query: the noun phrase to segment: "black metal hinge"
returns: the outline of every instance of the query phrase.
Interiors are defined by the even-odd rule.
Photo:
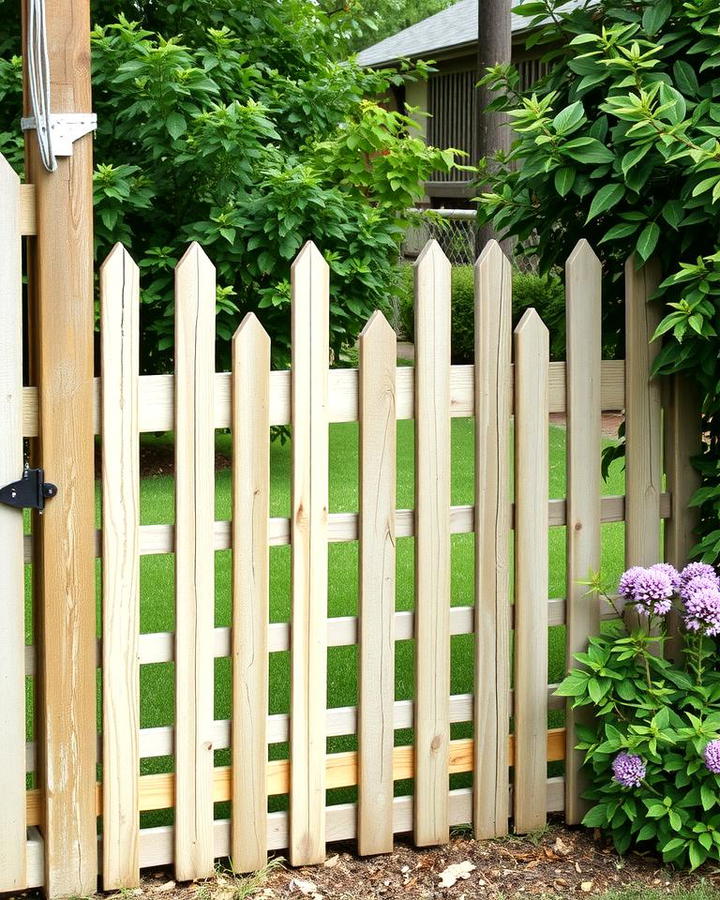
[[[42,512],[45,506],[45,500],[55,497],[58,492],[57,486],[44,481],[44,470],[25,468],[21,480],[12,483],[0,488],[0,503],[20,509],[36,509]]]

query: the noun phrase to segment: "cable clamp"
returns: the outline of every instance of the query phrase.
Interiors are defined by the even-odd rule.
[[[49,118],[50,124],[53,155],[61,157],[73,156],[73,143],[85,135],[97,129],[97,115],[93,113],[64,113],[62,114],[51,114]],[[23,131],[37,130],[36,118],[33,116],[21,118],[21,127]],[[45,123],[41,121],[40,132],[44,133],[47,127]]]

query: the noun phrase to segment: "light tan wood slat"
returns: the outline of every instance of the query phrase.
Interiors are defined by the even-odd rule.
[[[291,761],[290,826],[289,856],[292,866],[323,862],[325,856],[325,723],[327,660],[326,637],[328,560],[327,538],[328,524],[328,369],[329,341],[329,268],[314,244],[308,242],[294,262],[291,273],[292,295],[292,426],[293,430],[292,499]]]
[[[235,871],[246,872],[262,868],[267,862],[267,797],[265,781],[265,767],[267,752],[267,718],[269,687],[268,628],[269,618],[269,557],[268,534],[270,482],[269,416],[270,339],[254,314],[248,313],[233,338],[233,518],[232,526],[233,562],[233,715],[232,734],[233,772],[232,795],[232,857]]]
[[[172,375],[145,375],[140,380],[140,432],[168,431],[174,428]],[[357,371],[341,369],[329,372],[329,422],[351,422],[357,420]],[[473,366],[453,365],[451,372],[451,417],[469,417],[474,415],[473,390],[474,381]],[[624,408],[624,360],[605,360],[602,364],[601,399],[603,410],[614,411]],[[290,371],[271,372],[270,412],[272,425],[290,424]],[[414,370],[408,366],[397,369],[397,419],[412,419],[414,415]],[[215,415],[215,428],[229,428],[231,423],[230,375],[218,372],[215,377],[215,391],[218,396]],[[550,367],[550,413],[566,412],[565,381],[565,362],[551,362]],[[37,436],[37,389],[29,385],[23,389],[23,434],[27,437]],[[95,378],[95,429],[98,433],[100,382]]]
[[[214,609],[214,560],[213,531],[215,490],[214,477],[213,381],[215,346],[215,269],[199,246],[192,243],[177,266],[175,277],[175,345],[176,471],[175,475],[176,533],[175,563],[176,619],[176,783],[175,875],[179,881],[205,877],[213,872],[213,801],[212,797],[214,676],[213,647]]]
[[[172,862],[173,830],[171,826],[143,830],[141,841],[141,860],[143,866],[152,867],[167,865]],[[339,804],[326,808],[326,827],[329,840],[346,841],[356,838],[356,810],[354,804]],[[450,825],[463,825],[470,822],[472,801],[471,790],[467,788],[449,792]],[[282,850],[287,846],[288,816],[287,812],[275,812],[268,817],[268,844],[271,850]],[[394,799],[393,808],[394,832],[400,834],[408,832],[412,826],[412,796],[402,796]],[[562,777],[547,779],[548,812],[562,812],[564,787]],[[215,854],[217,858],[227,857],[229,850],[230,830],[228,821],[217,820],[215,824]]]
[[[568,404],[566,451],[567,456],[566,603],[567,624],[566,639],[566,663],[568,670],[574,666],[574,654],[586,650],[589,635],[599,634],[599,609],[596,595],[588,593],[587,580],[601,568],[601,462],[602,430],[600,392],[601,346],[601,264],[587,241],[580,240],[566,264],[567,399]],[[587,788],[587,777],[582,768],[584,754],[574,749],[578,741],[574,725],[591,721],[590,708],[575,711],[568,702],[566,712],[567,739],[566,756],[566,822],[579,825],[589,805],[582,797]]]
[[[358,842],[360,855],[393,852],[393,797],[392,760],[394,741],[393,709],[395,688],[395,591],[396,423],[396,335],[381,312],[375,312],[359,338],[360,369],[360,436],[359,591],[359,690],[358,757],[360,774],[358,793]]]
[[[415,593],[415,655],[416,677],[414,820],[414,841],[419,846],[446,843],[449,837],[448,800],[448,765],[450,670],[450,453],[450,264],[437,243],[431,240],[426,246],[417,261],[415,272],[415,350],[416,354],[415,403]]]
[[[139,684],[139,460],[138,391],[140,330],[139,321],[139,270],[124,248],[117,244],[100,269],[102,371],[103,375],[102,413],[103,625],[103,769],[104,791],[103,822],[103,889],[135,888],[139,883],[139,796],[138,792],[140,691]]]
[[[635,257],[630,257],[625,266],[626,291],[625,302],[626,330],[626,516],[625,540],[626,566],[654,564],[660,557],[659,502],[662,476],[661,465],[662,442],[661,429],[661,388],[659,379],[650,377],[650,369],[660,347],[659,342],[650,342],[660,319],[661,311],[656,303],[649,302],[660,281],[659,263],[651,262],[637,270]]]
[[[508,699],[510,683],[510,629],[509,566],[511,505],[510,436],[511,406],[510,370],[512,351],[512,268],[497,242],[492,241],[485,248],[475,267],[475,395],[476,399],[475,480],[475,609],[475,745],[473,822],[475,838],[481,839],[507,834],[509,814],[508,801],[509,778],[506,750],[509,725]]]
[[[698,507],[689,506],[691,499],[700,485],[700,477],[691,460],[701,453],[701,400],[697,384],[678,373],[665,381],[664,440],[664,461],[667,486],[673,498],[672,515],[664,525],[664,560],[680,568],[684,567],[697,540],[694,531],[698,523]],[[678,613],[674,609],[668,618],[669,637],[664,647],[666,657],[673,660],[680,660],[683,646]]]
[[[23,531],[22,510],[0,505],[0,546],[3,552],[2,581],[2,614],[0,618],[0,731],[3,743],[2,762],[0,769],[0,891],[22,891],[26,887],[25,758],[24,598]],[[0,423],[0,487],[20,479],[23,471],[22,407],[23,352],[20,192],[19,178],[0,153]]]
[[[548,570],[548,537],[547,509],[549,446],[548,442],[547,385],[549,340],[547,330],[534,309],[528,309],[515,330],[515,361],[517,373],[515,385],[515,625],[515,718],[516,752],[514,775],[514,825],[517,833],[527,833],[544,826],[546,818],[546,768],[545,735],[547,718],[545,688],[548,665],[547,616]]]
[[[21,184],[19,187],[19,200],[20,204],[19,215],[19,228],[21,236],[33,236],[37,234],[35,200],[35,186],[32,184]]]

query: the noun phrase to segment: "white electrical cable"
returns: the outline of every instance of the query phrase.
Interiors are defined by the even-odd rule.
[[[45,12],[45,0],[29,0],[28,9],[28,27],[27,68],[30,99],[41,160],[45,168],[51,172],[57,170],[57,161],[53,151],[50,103],[50,81]]]

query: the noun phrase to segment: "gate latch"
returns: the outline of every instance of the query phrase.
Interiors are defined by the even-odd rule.
[[[37,509],[42,513],[44,509],[46,500],[55,497],[59,491],[56,485],[44,481],[44,469],[37,469],[25,468],[21,479],[17,481],[0,488],[0,503],[20,509]]]

